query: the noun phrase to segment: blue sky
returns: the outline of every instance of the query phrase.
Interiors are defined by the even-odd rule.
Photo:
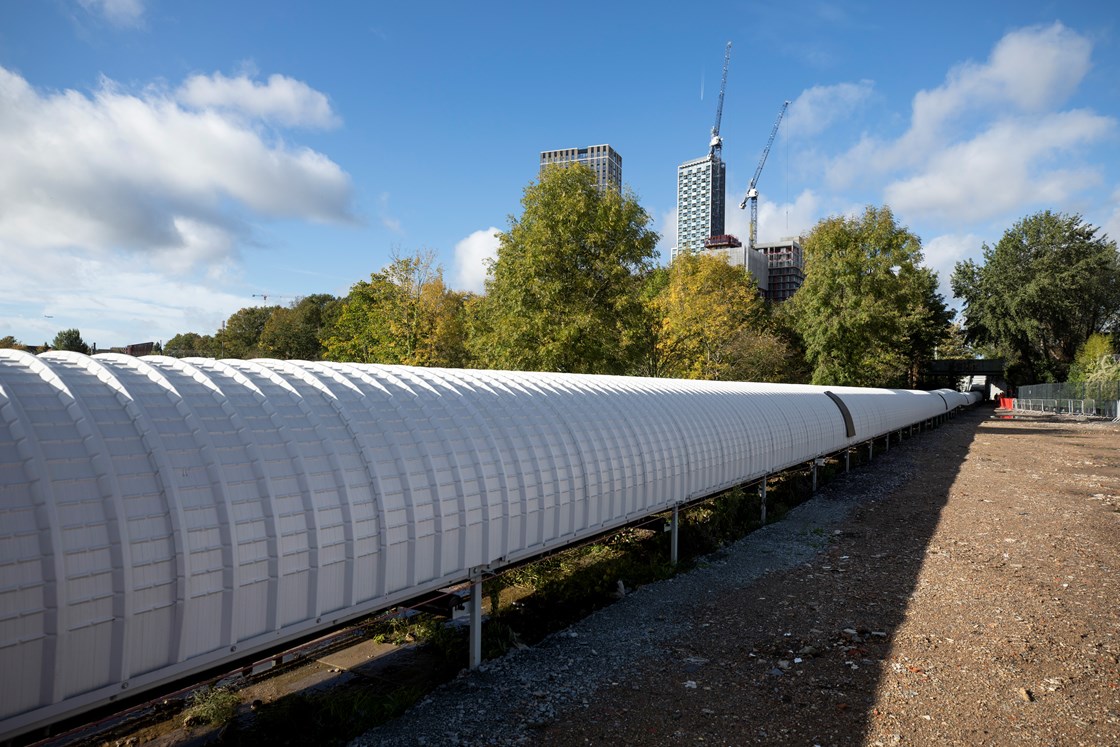
[[[72,326],[101,347],[168,338],[180,331],[211,333],[237,308],[322,292],[339,294],[384,266],[394,251],[435,250],[451,287],[481,290],[484,263],[537,170],[540,150],[609,143],[623,155],[623,179],[653,218],[665,262],[674,240],[676,165],[706,153],[726,41],[733,42],[722,128],[728,172],[729,232],[746,235],[747,214],[737,208],[783,100],[792,102],[760,181],[760,241],[806,232],[820,219],[885,204],[923,241],[928,264],[940,272],[946,295],[952,264],[997,241],[1016,220],[1043,209],[1075,213],[1120,238],[1120,13],[1113,2],[1002,2],[571,3],[173,2],[150,0],[0,0],[0,333],[35,345]]]

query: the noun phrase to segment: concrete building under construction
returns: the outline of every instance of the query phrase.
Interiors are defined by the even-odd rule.
[[[789,237],[773,242],[757,244],[756,249],[767,257],[768,273],[767,298],[775,303],[784,301],[793,296],[805,281],[803,250],[798,238]]]
[[[742,266],[755,277],[760,291],[766,299],[776,303],[787,300],[798,290],[804,281],[803,250],[797,238],[788,238],[775,242],[760,244],[753,250],[743,245],[737,237],[727,234],[709,237],[704,243],[704,251],[722,255],[733,266]]]

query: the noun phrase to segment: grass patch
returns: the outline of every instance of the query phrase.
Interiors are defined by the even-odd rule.
[[[187,707],[182,714],[183,724],[188,727],[203,724],[218,726],[224,725],[233,719],[241,701],[239,696],[228,688],[220,687],[207,687],[193,693],[190,697]]]

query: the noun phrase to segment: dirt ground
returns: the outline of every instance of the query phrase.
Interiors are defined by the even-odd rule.
[[[1004,418],[983,407],[951,419],[935,436],[906,442],[921,463],[913,478],[887,499],[863,505],[833,536],[827,552],[795,572],[770,575],[717,601],[695,606],[696,626],[709,634],[677,641],[670,655],[640,666],[637,676],[614,683],[590,704],[538,733],[539,743],[554,745],[685,744],[722,745],[1120,745],[1120,425],[1041,417]]]

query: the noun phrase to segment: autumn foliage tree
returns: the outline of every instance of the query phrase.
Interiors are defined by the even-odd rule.
[[[684,252],[678,255],[669,268],[668,283],[656,300],[661,315],[658,346],[663,362],[663,375],[681,378],[752,381],[786,381],[790,378],[793,352],[785,342],[770,329],[765,306],[754,279],[740,266],[732,266],[722,256],[705,253]]]
[[[341,304],[338,313],[324,334],[324,357],[330,360],[427,366],[462,367],[467,364],[464,311],[466,295],[447,289],[442,278],[442,270],[435,262],[433,252],[418,252],[409,256],[396,256],[384,270],[372,274],[369,281],[358,281]]]

